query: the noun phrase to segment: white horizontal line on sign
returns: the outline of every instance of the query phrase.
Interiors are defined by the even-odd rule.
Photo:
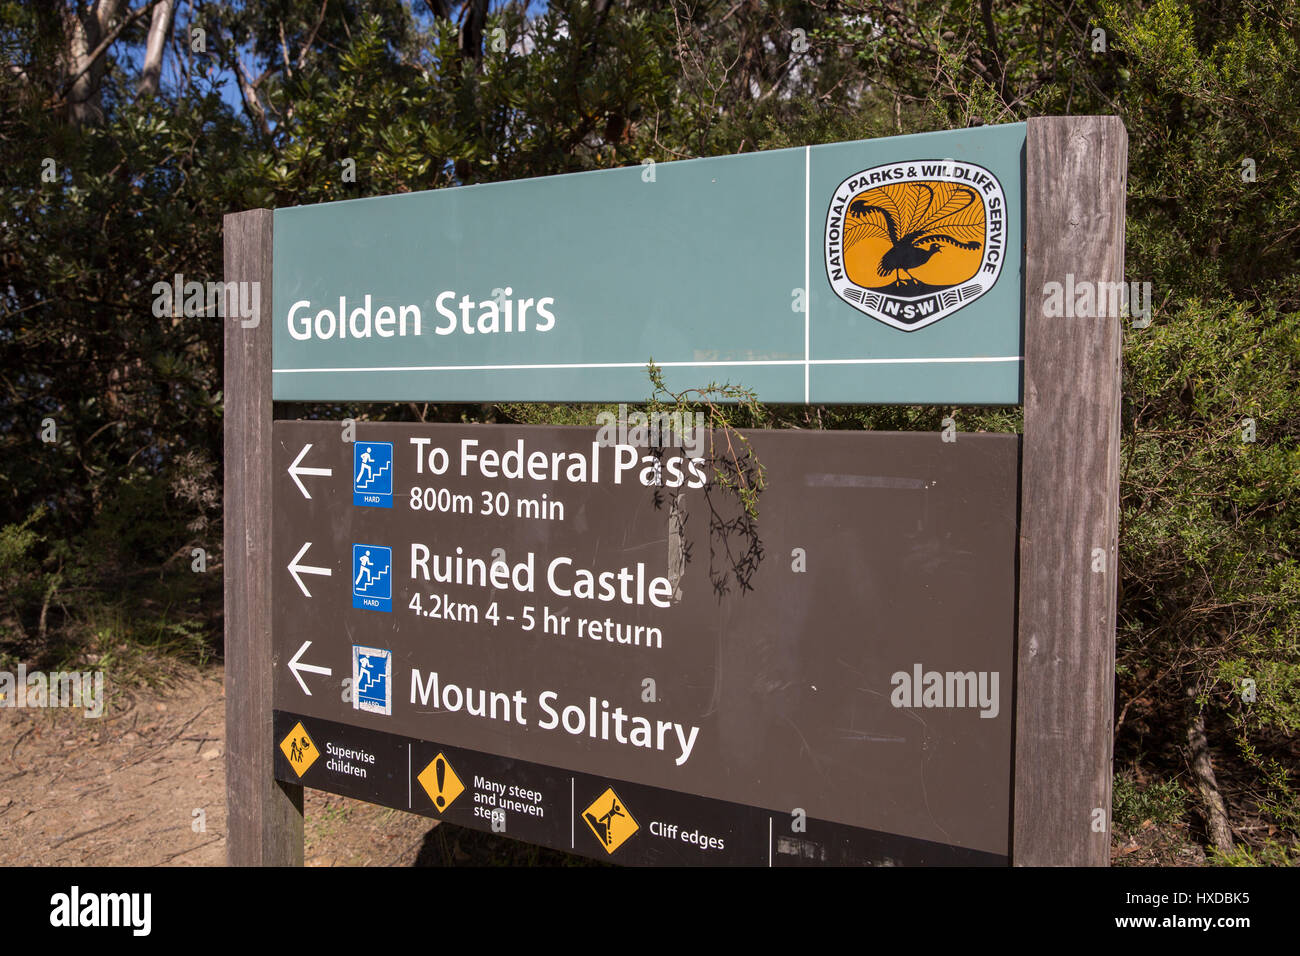
[[[657,367],[666,368],[737,366],[791,366],[814,365],[988,363],[1021,362],[1024,358],[1017,356],[975,357],[847,359],[731,360],[683,362],[656,362]],[[339,367],[273,369],[273,374],[370,372],[393,371],[415,372],[420,371],[484,371],[570,369],[643,368],[647,363],[627,362],[623,363],[578,363],[499,365]]]
[[[838,359],[810,360],[809,364],[835,365],[840,364],[921,364],[1019,362],[1024,360],[1020,356],[1003,356],[1001,357],[954,357],[920,358],[876,359]]]

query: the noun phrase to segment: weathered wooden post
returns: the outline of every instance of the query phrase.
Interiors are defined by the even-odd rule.
[[[1090,282],[1098,292],[1123,280],[1127,134],[1117,117],[1053,117],[1028,120],[1026,150],[1026,208],[1024,416],[1020,529],[1018,665],[1012,860],[1015,865],[1107,865],[1109,859],[1119,483],[1121,319],[1098,307],[1090,317],[1048,316],[1043,308],[1047,283]]]
[[[272,443],[271,341],[272,337],[272,212],[264,208],[227,215],[224,220],[225,281],[256,283],[259,290],[259,312],[247,323],[232,315],[224,319],[224,554],[227,817],[227,858],[230,865],[301,865],[303,861],[303,788],[273,779],[272,721],[271,560]]]

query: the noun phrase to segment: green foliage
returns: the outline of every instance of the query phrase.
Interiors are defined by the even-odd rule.
[[[1153,282],[1158,299],[1229,296],[1255,310],[1268,299],[1292,314],[1300,305],[1300,276],[1295,267],[1300,251],[1300,160],[1295,86],[1300,45],[1300,21],[1294,5],[1278,2],[1254,4],[1232,3],[1210,15],[1207,4],[1160,0],[1146,8],[1109,3],[1104,16],[1129,64],[1133,78],[1122,99],[1130,135],[1130,272]],[[1242,181],[1244,159],[1254,159],[1256,181]]]
[[[1174,780],[1151,783],[1142,789],[1129,774],[1118,774],[1114,777],[1112,791],[1112,819],[1114,827],[1123,832],[1134,833],[1148,820],[1156,824],[1169,824],[1179,821],[1186,811],[1186,794],[1181,784]]]
[[[204,666],[213,660],[210,619],[192,607],[139,609],[124,601],[113,602],[106,599],[80,607],[73,630],[77,644],[66,644],[48,658],[50,669],[71,669],[91,664],[108,675],[109,692],[115,695],[132,686],[164,686],[187,664]]]
[[[1122,665],[1141,664],[1164,672],[1171,686],[1188,683],[1208,693],[1251,728],[1293,733],[1300,727],[1296,634],[1300,633],[1300,564],[1295,555],[1300,526],[1293,503],[1300,494],[1300,386],[1300,315],[1228,302],[1205,303],[1189,298],[1174,317],[1129,334],[1126,352],[1126,400],[1121,552],[1124,579],[1120,618]],[[1256,679],[1257,701],[1245,704],[1237,690],[1243,677]],[[1247,418],[1254,420],[1254,441],[1248,441]]]
[[[1223,853],[1214,848],[1210,848],[1210,861],[1213,865],[1231,867],[1249,867],[1272,866],[1289,867],[1300,866],[1300,854],[1288,845],[1273,838],[1267,838],[1260,848],[1253,848],[1244,844],[1236,844],[1230,853]]]
[[[663,22],[632,11],[617,18],[597,16],[588,3],[552,3],[545,14],[525,23],[514,6],[489,19],[488,30],[501,29],[509,42],[507,50],[484,56],[481,73],[459,57],[457,30],[440,20],[406,50],[395,47],[381,17],[362,19],[343,53],[322,69],[299,73],[275,88],[270,107],[284,118],[257,162],[269,187],[257,197],[266,205],[292,205],[551,174],[640,162],[629,132],[650,101],[671,96]],[[356,161],[356,183],[343,180],[343,160]],[[531,52],[522,53],[525,35]]]
[[[1300,490],[1300,282],[1295,265],[1300,255],[1300,172],[1296,164],[1300,119],[1294,96],[1300,23],[1293,5],[1230,5],[1211,14],[1205,5],[1161,0],[1145,8],[1110,3],[1104,13],[1133,77],[1122,98],[1130,134],[1129,272],[1152,282],[1158,307],[1152,327],[1127,333],[1125,355],[1125,457],[1121,522],[1120,694],[1152,702],[1139,722],[1168,718],[1183,688],[1195,689],[1217,720],[1233,731],[1217,745],[1234,748],[1257,778],[1255,810],[1300,834],[1300,791],[1286,742],[1300,727],[1300,521],[1295,504]],[[1243,181],[1243,159],[1254,159],[1256,181]],[[1255,681],[1255,700],[1245,700],[1242,680]],[[1254,419],[1255,441],[1247,442],[1246,419]]]
[[[598,425],[598,417],[603,413],[617,414],[617,406],[610,404],[584,403],[502,403],[497,406],[511,420],[522,424],[537,425],[572,426],[594,427]]]
[[[45,515],[45,509],[39,506],[20,523],[0,526],[0,594],[4,602],[3,615],[0,619],[0,643],[11,644],[17,639],[26,642],[28,635],[22,619],[30,618],[32,609],[40,606],[43,599],[57,589],[58,576],[43,574],[34,548],[42,539],[33,526]]]
[[[674,416],[677,421],[694,423],[696,413],[702,410],[708,435],[708,453],[705,461],[712,468],[713,484],[736,497],[748,517],[757,522],[759,497],[766,484],[765,468],[755,454],[747,437],[733,427],[732,422],[739,415],[760,416],[760,406],[753,390],[738,385],[712,383],[672,393],[665,384],[661,370],[651,358],[647,370],[654,391],[648,406],[649,414]]]

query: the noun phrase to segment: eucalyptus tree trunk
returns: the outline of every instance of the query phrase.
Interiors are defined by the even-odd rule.
[[[138,91],[140,95],[155,95],[159,92],[161,72],[166,45],[171,33],[175,4],[175,0],[158,0],[152,11],[152,17],[148,33],[146,48]]]
[[[66,62],[70,85],[66,94],[66,113],[69,123],[74,126],[93,125],[103,120],[101,85],[107,62],[102,44],[121,5],[121,0],[96,0],[92,6],[81,9],[75,6],[65,11]]]

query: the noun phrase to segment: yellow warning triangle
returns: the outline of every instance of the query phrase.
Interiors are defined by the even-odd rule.
[[[443,754],[439,753],[417,777],[423,787],[439,812],[445,811],[465,789],[463,784]]]

